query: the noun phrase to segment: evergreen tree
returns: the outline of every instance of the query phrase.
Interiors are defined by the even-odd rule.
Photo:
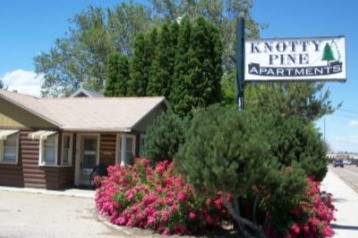
[[[307,83],[302,82],[298,83],[279,83],[261,84],[253,86],[251,85],[246,85],[245,90],[245,98],[246,108],[254,111],[257,110],[261,110],[268,113],[278,110],[282,116],[282,117],[287,118],[291,116],[299,116],[304,122],[311,122],[323,116],[323,115],[332,113],[335,109],[330,100],[329,99],[330,91],[321,92],[325,84],[319,83]]]
[[[175,62],[173,84],[172,89],[170,95],[170,101],[173,111],[181,116],[185,116],[185,110],[189,102],[189,97],[190,97],[188,89],[184,84],[188,77],[187,73],[189,69],[189,57],[188,53],[190,45],[190,37],[192,28],[189,17],[185,16],[182,20],[179,27],[178,35],[177,50],[175,58]]]
[[[192,85],[188,87],[192,90],[193,99],[192,106],[197,107],[203,107],[220,101],[221,97],[221,87],[220,82],[222,75],[222,68],[221,63],[222,51],[219,32],[213,25],[206,21],[203,17],[199,17],[193,30],[191,36],[191,47],[189,53],[189,66],[190,64],[189,74],[190,80]]]
[[[171,111],[169,111],[157,118],[149,128],[148,128],[145,139],[144,148],[145,153],[144,156],[150,160],[154,164],[157,162],[165,160],[172,160],[178,151],[180,146],[184,144],[185,134],[187,127],[187,121],[182,119]]]
[[[258,209],[265,214],[265,209],[272,209],[264,204],[265,196],[273,200],[270,206],[274,207],[276,211],[275,215],[286,228],[292,222],[284,217],[294,204],[295,205],[305,186],[305,173],[295,162],[290,169],[282,165],[280,166],[272,153],[270,140],[276,129],[272,127],[273,119],[269,114],[252,113],[248,111],[239,111],[235,108],[225,108],[214,105],[205,109],[201,109],[195,112],[190,128],[187,132],[184,145],[180,147],[179,151],[175,158],[180,167],[180,171],[194,187],[199,195],[209,193],[213,195],[220,191],[223,196],[223,203],[237,223],[240,237],[265,237],[259,223],[261,219],[256,219]],[[228,194],[232,194],[233,200],[227,199]],[[246,236],[245,233],[251,233],[251,236]],[[254,188],[258,190],[258,193],[254,192]]]
[[[157,35],[157,31],[155,30],[149,36],[141,33],[136,36],[134,47],[134,53],[131,59],[130,68],[130,78],[129,85],[127,93],[130,96],[147,96],[147,89],[149,77],[150,73],[151,65],[154,59],[156,42]]]
[[[156,52],[154,61],[152,65],[150,77],[148,85],[147,94],[154,96],[159,95],[164,96],[168,98],[171,89],[173,73],[175,52],[176,45],[172,44],[171,30],[169,25],[166,21],[163,25],[158,38],[158,47],[156,47]]]
[[[271,138],[271,146],[272,154],[278,159],[279,163],[286,166],[290,166],[296,162],[305,172],[307,177],[312,176],[317,180],[322,181],[327,172],[328,159],[326,155],[327,153],[327,148],[320,135],[314,127],[312,123],[306,123],[300,118],[296,116],[291,116],[287,118],[283,118],[279,116],[276,116],[275,124],[271,126],[275,129],[274,137]]]
[[[3,87],[3,83],[1,79],[0,81],[0,89],[4,88]]]
[[[175,80],[177,81],[173,90],[172,100],[174,111],[180,115],[185,115],[190,112],[193,108],[204,107],[217,102],[221,101],[221,87],[220,82],[222,75],[222,63],[221,59],[222,55],[222,48],[218,29],[217,29],[203,18],[199,17],[196,22],[191,31],[189,41],[189,49],[187,45],[183,46],[181,41],[186,41],[189,39],[184,39],[182,34],[181,36],[179,32],[179,40],[178,45],[179,51],[177,56],[178,64],[181,65],[177,67]],[[190,24],[189,19],[184,19],[181,28],[186,28],[186,24]]]
[[[108,57],[107,66],[107,77],[105,90],[104,95],[107,96],[116,96],[117,92],[116,92],[118,76],[118,66],[119,54],[117,53],[113,53]]]
[[[130,79],[129,72],[129,68],[128,57],[123,55],[119,53],[114,53],[109,56],[109,58],[107,64],[107,78],[105,92],[104,91],[105,96],[126,96],[127,92],[127,85]]]
[[[324,53],[322,59],[323,60],[327,61],[327,62],[331,61],[335,59],[331,48],[327,42],[324,48]]]

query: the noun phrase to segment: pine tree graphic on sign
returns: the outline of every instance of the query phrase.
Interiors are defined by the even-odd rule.
[[[328,43],[327,42],[324,48],[324,51],[322,59],[323,60],[327,61],[328,64],[330,60],[331,61],[335,60],[332,49]]]

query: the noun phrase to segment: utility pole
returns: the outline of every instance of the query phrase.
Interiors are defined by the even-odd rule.
[[[237,52],[236,67],[237,99],[237,103],[239,110],[243,110],[244,108],[244,82],[245,70],[244,66],[245,46],[245,25],[244,18],[240,16],[237,20]]]

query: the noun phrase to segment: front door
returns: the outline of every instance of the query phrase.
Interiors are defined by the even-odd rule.
[[[83,136],[81,140],[81,149],[80,162],[79,181],[80,185],[86,185],[90,184],[90,175],[97,163],[98,151],[98,137],[94,136]]]

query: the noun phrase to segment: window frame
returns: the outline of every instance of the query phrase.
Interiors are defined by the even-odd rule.
[[[117,134],[116,143],[116,163],[118,163],[122,165],[126,165],[124,163],[126,160],[127,162],[126,157],[123,161],[121,157],[122,153],[121,151],[122,143],[122,137],[124,137],[127,144],[127,138],[129,138],[133,139],[133,143],[132,148],[133,155],[135,158],[136,142],[136,135],[132,134]]]
[[[62,134],[61,143],[61,158],[60,165],[64,167],[72,167],[73,151],[73,133],[64,133]],[[65,148],[64,147],[65,137],[69,136],[67,137],[69,137],[68,159],[68,161],[65,165],[64,162],[64,152]]]
[[[44,167],[54,167],[58,166],[58,137],[59,137],[58,133],[55,133],[55,134],[48,136],[46,139],[42,138],[40,139],[39,152],[39,166]],[[45,149],[44,151],[45,141],[51,137],[55,137],[55,143],[54,147],[55,151],[55,163],[53,164],[46,164],[44,161],[44,155]]]
[[[15,133],[8,135],[6,139],[4,140],[0,140],[0,164],[17,165],[19,160],[19,150],[20,134],[19,132],[15,132]],[[16,144],[16,146],[15,153],[16,151],[15,160],[13,161],[6,161],[4,160],[5,156],[5,142],[8,138],[12,136],[16,136],[15,140]]]

